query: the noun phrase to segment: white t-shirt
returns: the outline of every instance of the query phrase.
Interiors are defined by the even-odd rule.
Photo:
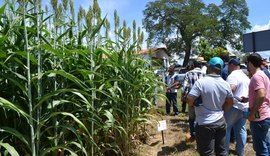
[[[173,84],[177,81],[179,81],[179,76],[176,74],[174,74],[170,75],[170,74],[166,76],[165,81],[168,86],[174,85]],[[174,88],[176,87],[170,89],[171,94],[172,93],[177,93],[177,89]]]
[[[206,74],[207,68],[207,66],[202,66],[201,70],[202,72],[202,73]]]
[[[231,85],[235,85],[236,87],[236,89],[234,93],[232,94],[236,97],[237,97],[241,98],[242,96],[247,97],[248,97],[249,90],[249,86],[250,80],[246,74],[240,69],[239,70],[235,70],[231,72],[229,76],[228,76],[226,81]],[[242,103],[235,99],[234,98],[234,103],[233,107],[244,111],[247,107],[248,108],[249,103]]]

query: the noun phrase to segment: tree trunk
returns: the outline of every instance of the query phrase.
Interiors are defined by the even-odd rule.
[[[190,43],[192,42],[187,43],[189,42],[186,42],[185,55],[183,63],[183,67],[185,67],[188,63],[190,57],[191,51],[191,44]]]

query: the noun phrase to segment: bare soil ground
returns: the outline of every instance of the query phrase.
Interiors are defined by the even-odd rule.
[[[158,104],[153,112],[153,126],[147,126],[147,132],[148,136],[145,144],[141,144],[137,146],[136,155],[141,156],[197,156],[199,155],[196,150],[196,142],[186,142],[185,140],[189,130],[188,125],[188,114],[181,113],[177,116],[169,115],[171,116],[164,115],[165,113],[164,101],[160,100]],[[167,130],[163,131],[164,137],[164,145],[163,143],[162,136],[161,132],[158,132],[157,127],[157,121],[161,120],[166,120],[167,126]],[[245,155],[248,156],[252,156],[256,153],[253,151],[251,137],[248,133],[248,142],[245,149],[246,150]],[[234,156],[235,144],[231,143],[230,148],[231,153],[230,156]],[[248,123],[247,128],[249,129]]]

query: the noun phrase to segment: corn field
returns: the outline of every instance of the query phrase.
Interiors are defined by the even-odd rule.
[[[0,8],[0,120],[0,155],[10,155],[14,156],[25,155],[39,156],[48,155],[56,156],[61,155],[130,155],[134,146],[132,140],[140,137],[145,131],[144,126],[149,123],[148,112],[151,107],[155,89],[159,83],[148,62],[134,54],[139,48],[143,39],[143,34],[139,31],[135,31],[132,42],[129,28],[119,26],[119,18],[115,12],[116,21],[115,26],[115,40],[108,38],[109,24],[106,17],[101,17],[100,9],[96,0],[87,12],[80,7],[76,21],[72,0],[63,0],[61,4],[56,0],[51,0],[52,10],[48,6],[43,7],[40,0],[5,0]]]

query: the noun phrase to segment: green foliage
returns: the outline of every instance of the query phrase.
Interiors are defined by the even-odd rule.
[[[179,55],[184,52],[185,54],[183,65],[185,66],[188,62],[193,46],[198,38],[204,38],[213,47],[221,47],[225,49],[229,43],[234,48],[238,50],[242,48],[242,34],[246,29],[250,28],[250,24],[247,20],[248,14],[248,9],[245,0],[235,1],[231,0],[227,1],[222,1],[222,5],[218,6],[212,3],[208,5],[204,4],[201,0],[156,0],[148,3],[144,12],[144,19],[143,24],[149,34],[149,38],[151,42],[160,43],[160,42],[165,44],[170,52]]]
[[[212,4],[208,6],[209,12],[209,16],[210,16],[215,19],[216,22],[208,24],[212,26],[211,31],[207,31],[205,34],[205,38],[209,44],[215,47],[220,47],[225,48],[229,44],[233,49],[238,50],[242,50],[243,46],[242,39],[243,41],[243,33],[244,33],[246,29],[250,29],[251,28],[250,23],[247,18],[249,14],[249,10],[246,3],[246,0],[232,1],[234,0],[229,0],[221,2],[223,3],[219,6]]]
[[[13,148],[15,147],[13,147],[7,143],[4,143],[0,142],[0,147],[4,147],[10,155],[15,156],[19,156],[18,152]]]
[[[138,138],[138,133],[142,131],[143,125],[149,123],[147,112],[151,107],[155,88],[158,87],[159,81],[146,61],[135,55],[135,44],[129,45],[123,36],[118,36],[120,42],[114,42],[105,38],[101,40],[98,46],[94,43],[105,22],[105,18],[102,20],[98,19],[91,29],[82,27],[80,31],[71,24],[74,20],[67,22],[51,23],[55,15],[49,15],[43,19],[43,13],[31,14],[32,4],[28,4],[25,19],[27,26],[22,21],[21,6],[17,5],[16,11],[10,12],[10,8],[1,13],[0,43],[0,68],[0,84],[1,88],[0,95],[0,118],[4,121],[0,122],[0,149],[12,155],[107,155],[114,153],[121,155],[130,153],[133,147],[131,139]],[[51,24],[55,24],[53,29],[47,26]],[[85,46],[84,40],[90,41]],[[26,40],[29,46],[25,48]],[[79,34],[74,36],[70,32]],[[29,133],[32,128],[34,134]],[[58,2],[51,1],[52,5]],[[5,7],[11,7],[11,3]],[[13,21],[9,13],[13,15]],[[40,16],[40,21],[38,20],[37,16]],[[64,10],[67,7],[65,3]],[[26,76],[29,71],[29,77]]]
[[[200,40],[199,45],[197,47],[199,52],[199,56],[202,56],[203,57],[205,61],[209,61],[212,57],[218,56],[218,57],[222,54],[229,54],[229,53],[226,49],[220,48],[222,47],[211,48],[208,43],[204,40],[202,40],[204,39]]]

